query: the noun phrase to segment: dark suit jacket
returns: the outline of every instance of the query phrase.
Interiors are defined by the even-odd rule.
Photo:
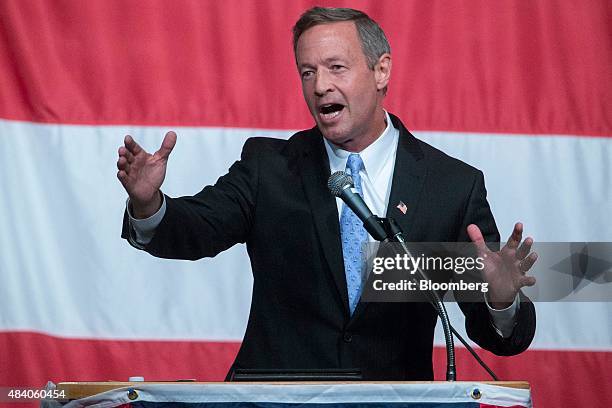
[[[326,187],[330,171],[321,133],[315,128],[295,134],[288,140],[252,138],[245,143],[241,159],[213,186],[208,186],[194,196],[174,199],[167,197],[167,211],[146,251],[157,257],[192,260],[213,256],[237,243],[246,243],[254,277],[253,298],[248,324],[242,345],[234,363],[233,368],[360,368],[366,380],[433,380],[432,349],[436,313],[428,303],[360,303],[352,317],[349,313],[336,201]],[[487,241],[499,241],[499,235],[487,201],[482,173],[417,139],[407,131],[397,117],[390,116],[400,135],[387,215],[398,219],[408,241],[443,242],[467,241],[466,227],[473,222],[480,227]],[[525,350],[532,340],[535,329],[535,313],[532,303],[522,303],[512,336],[505,340],[494,331],[485,303],[463,303],[461,307],[466,317],[468,335],[481,346],[499,355],[512,355]],[[393,204],[402,200],[409,210],[404,216]],[[125,218],[123,236],[127,239],[131,231]]]

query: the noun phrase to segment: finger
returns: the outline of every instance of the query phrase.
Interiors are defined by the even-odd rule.
[[[124,140],[124,144],[125,146],[132,154],[137,155],[144,150],[142,148],[130,135],[126,135]]]
[[[467,228],[467,232],[470,239],[475,245],[479,255],[485,254],[489,251],[484,240],[482,233],[478,226],[474,224],[470,224]]]
[[[522,239],[523,225],[522,223],[518,222],[517,222],[514,227],[513,231],[506,244],[507,247],[512,248],[514,249],[518,247]]]
[[[538,256],[536,252],[530,254],[520,262],[519,263],[519,269],[524,273],[530,270],[537,260]]]
[[[523,276],[519,282],[519,283],[521,287],[528,286],[530,287],[531,286],[535,285],[536,281],[536,278],[532,276]]]
[[[119,170],[117,173],[117,177],[125,188],[127,189],[126,186],[128,178],[128,177],[127,173],[123,170]]]
[[[117,160],[117,166],[118,170],[123,171],[127,174],[128,173],[129,173],[130,166],[126,158],[122,156]]]
[[[134,156],[125,146],[121,146],[118,150],[118,154],[120,157],[124,157],[127,159],[128,163],[132,163],[134,160]]]
[[[533,240],[531,237],[527,237],[519,247],[516,252],[515,257],[516,255],[516,259],[521,260],[525,258],[529,253],[533,244]]]
[[[170,131],[166,133],[160,149],[155,153],[162,158],[167,159],[172,151],[176,143],[177,139],[176,133],[174,131]]]

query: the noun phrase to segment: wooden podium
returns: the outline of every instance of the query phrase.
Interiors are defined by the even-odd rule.
[[[210,405],[216,407],[257,407],[276,408],[285,407],[289,404],[300,404],[302,408],[320,408],[322,403],[331,408],[340,406],[353,407],[357,406],[426,408],[532,407],[529,383],[518,382],[299,382],[256,383],[208,382],[65,382],[57,384],[57,390],[62,391],[66,398],[58,402],[67,408],[95,405],[107,407],[142,407],[169,406],[180,403],[182,407],[204,407]]]

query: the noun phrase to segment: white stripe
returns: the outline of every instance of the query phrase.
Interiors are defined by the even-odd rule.
[[[1,120],[0,175],[0,265],[0,330],[35,330],[62,336],[133,339],[241,340],[245,328],[251,291],[251,280],[249,264],[243,247],[238,245],[215,259],[195,262],[159,260],[130,247],[119,237],[125,194],[115,175],[116,151],[126,133],[131,133],[147,150],[156,150],[167,129],[158,127],[46,125]],[[493,135],[441,132],[415,132],[420,137],[485,171],[490,203],[503,236],[509,233],[515,221],[523,221],[529,234],[542,241],[612,241],[612,225],[606,221],[611,207],[611,139],[564,136]],[[172,196],[190,194],[215,181],[239,156],[243,142],[250,136],[288,137],[292,132],[249,129],[175,127],[180,138],[170,160],[164,191]],[[534,348],[612,349],[610,325],[611,304],[577,304],[538,304],[538,332]],[[462,327],[460,316],[454,316],[455,324]]]
[[[0,134],[4,135],[0,152],[2,167],[0,174],[1,201],[0,208],[0,270],[3,278],[0,287],[0,327],[4,330],[36,330],[62,336],[137,339],[170,339],[241,340],[248,315],[252,279],[248,260],[243,246],[237,246],[215,258],[197,262],[179,261],[161,261],[131,247],[119,237],[126,195],[116,176],[117,149],[126,134],[131,134],[149,151],[157,149],[167,129],[152,127],[109,126],[105,127],[33,124],[0,120]],[[179,128],[179,141],[171,157],[164,191],[172,196],[196,192],[225,173],[232,162],[239,158],[242,144],[249,136],[262,135],[258,130]],[[288,132],[265,132],[280,137]]]
[[[544,135],[532,136],[515,134],[511,135],[445,132],[413,132],[418,137],[451,155],[483,170],[490,203],[502,236],[510,233],[516,220],[525,224],[525,232],[541,242],[599,241],[612,241],[612,223],[603,221],[607,219],[612,208],[612,138]]]
[[[612,139],[593,137],[505,135],[499,134],[492,135],[449,132],[414,132],[416,136],[449,154],[473,165],[484,172],[489,201],[503,239],[507,239],[516,221],[524,222],[526,234],[541,242],[600,241],[612,242],[612,223],[607,222],[612,206]],[[611,303],[537,302],[536,306],[537,318],[537,330],[532,349],[612,350]],[[457,329],[465,335],[462,313],[456,305],[448,305],[450,316]],[[436,344],[444,345],[442,330],[438,325],[436,332]]]

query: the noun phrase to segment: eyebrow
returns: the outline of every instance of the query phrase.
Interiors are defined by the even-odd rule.
[[[336,56],[332,56],[325,59],[323,62],[328,65],[334,62],[345,62],[345,59]],[[316,67],[312,64],[307,63],[303,63],[298,66],[299,69],[308,68],[313,68]]]

